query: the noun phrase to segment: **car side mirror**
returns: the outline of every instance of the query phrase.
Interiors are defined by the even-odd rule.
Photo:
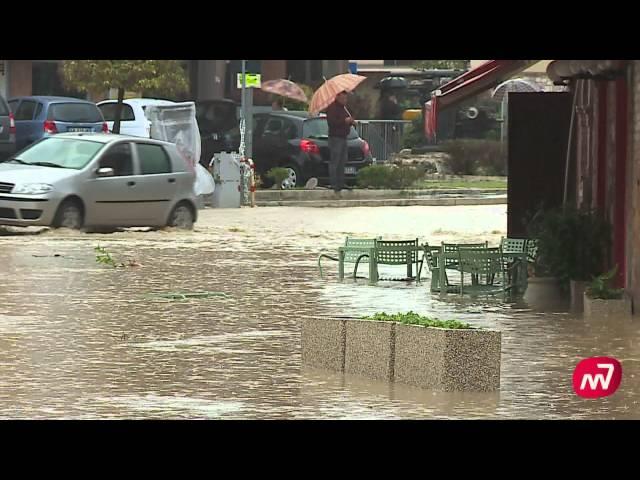
[[[111,177],[115,175],[115,172],[113,168],[109,167],[101,167],[96,170],[96,173],[98,177]]]

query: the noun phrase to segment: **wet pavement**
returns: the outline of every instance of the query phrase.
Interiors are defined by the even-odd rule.
[[[203,211],[194,232],[129,230],[110,234],[92,234],[36,229],[0,228],[0,261],[4,274],[0,287],[0,418],[161,418],[218,419],[569,418],[640,418],[640,322],[588,321],[565,310],[542,312],[535,306],[492,299],[461,299],[454,294],[442,298],[429,294],[429,273],[421,285],[385,281],[372,288],[363,280],[336,283],[335,265],[329,265],[329,278],[320,280],[315,262],[320,249],[334,250],[347,235],[416,238],[430,242],[487,240],[496,245],[506,230],[506,205],[451,207],[395,207],[323,209],[290,207]],[[412,310],[441,318],[456,318],[503,331],[501,391],[493,393],[442,393],[307,368],[301,365],[299,317],[310,315],[361,315],[382,311]],[[617,394],[597,401],[576,398],[571,387],[572,370],[581,358],[608,354],[623,362],[623,382]],[[94,246],[104,246],[117,261],[135,260],[141,266],[116,269],[96,263]],[[148,294],[202,291],[224,292],[230,296],[168,301]],[[381,274],[394,275],[398,270],[388,266]]]

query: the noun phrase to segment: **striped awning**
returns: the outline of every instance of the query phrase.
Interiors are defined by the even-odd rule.
[[[430,139],[435,139],[437,130],[437,116],[439,111],[467,99],[488,89],[496,86],[502,82],[520,73],[540,60],[490,60],[468,71],[444,85],[439,89],[433,92],[431,99],[425,106],[425,134]]]

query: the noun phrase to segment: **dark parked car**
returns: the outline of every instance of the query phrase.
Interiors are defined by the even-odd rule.
[[[207,168],[214,154],[224,151],[237,151],[240,142],[238,105],[235,101],[224,99],[219,99],[215,100],[207,100],[195,102],[196,108],[196,118],[200,132],[201,140],[201,163]]]
[[[309,178],[316,177],[320,184],[329,184],[328,166],[330,157],[328,142],[328,124],[325,117],[310,117],[307,112],[278,112],[255,114],[254,119],[253,158],[257,173],[263,176],[270,168],[283,167],[289,169],[289,178],[284,182],[284,186],[290,188],[304,185]],[[349,184],[353,184],[359,170],[373,163],[368,143],[360,137],[353,126],[348,138],[348,161],[345,167],[345,181]]]
[[[16,130],[14,117],[5,99],[0,94],[0,161],[7,158],[15,153],[15,134]]]
[[[104,120],[103,116],[95,103],[75,98],[46,96],[27,96],[10,98],[8,102],[15,117],[16,131],[16,149],[20,150],[40,139],[57,133],[74,132],[108,132],[108,127]]]

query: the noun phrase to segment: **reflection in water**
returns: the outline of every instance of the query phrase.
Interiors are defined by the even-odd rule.
[[[107,234],[86,234],[58,231],[1,229],[0,258],[5,273],[0,286],[0,417],[5,418],[191,418],[214,419],[255,418],[377,418],[640,418],[640,353],[637,342],[640,322],[587,321],[563,308],[548,312],[534,310],[522,301],[505,302],[494,298],[470,298],[430,295],[428,273],[422,284],[385,281],[372,288],[363,280],[336,282],[336,265],[328,264],[329,278],[319,280],[315,262],[319,249],[333,250],[347,235],[416,238],[430,242],[488,240],[495,245],[504,234],[505,206],[475,207],[394,207],[335,209],[277,208],[203,211],[194,232],[129,230]],[[501,392],[490,393],[452,393],[438,392],[301,367],[299,318],[309,315],[361,315],[382,311],[413,311],[441,318],[456,318],[503,332]],[[596,355],[611,355],[622,361],[624,372],[620,391],[611,397],[589,401],[574,396],[571,385],[572,370],[580,359]],[[169,302],[146,294],[183,291],[221,291],[230,296]],[[117,262],[134,259],[143,266],[116,270],[96,263],[93,248],[99,244],[111,252]],[[384,267],[382,275],[402,276],[402,268]]]

